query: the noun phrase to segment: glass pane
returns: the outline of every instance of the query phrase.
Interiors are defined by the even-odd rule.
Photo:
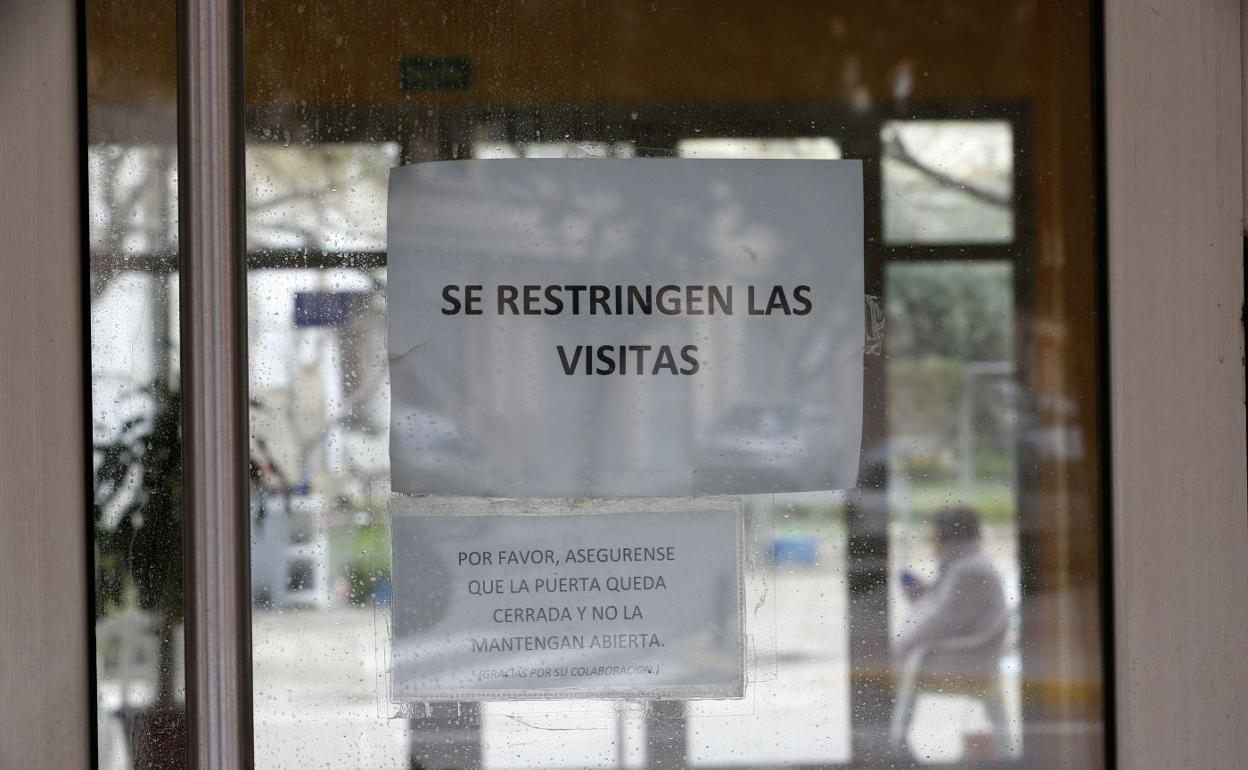
[[[473,144],[471,157],[485,159],[516,158],[571,158],[608,157],[627,158],[636,156],[636,147],[630,142],[597,142],[545,141],[515,142],[495,141],[478,141]]]
[[[890,627],[894,636],[928,644],[945,640],[940,617],[967,613],[969,625],[1000,626],[1000,637],[991,647],[962,651],[958,667],[950,666],[940,687],[915,697],[907,743],[935,762],[957,762],[966,747],[950,724],[960,725],[962,734],[991,734],[995,725],[988,708],[1000,708],[1007,756],[1021,756],[1021,695],[1019,637],[1020,575],[1018,509],[1018,443],[1024,436],[1019,418],[1026,410],[1019,385],[1014,340],[1014,286],[1012,265],[1005,261],[933,262],[889,265],[887,272],[888,352],[887,372],[891,450],[889,471]],[[978,566],[1000,596],[979,586],[985,597],[969,590],[937,600],[912,594],[907,585],[935,585],[958,565]],[[941,542],[940,524],[955,506],[974,510],[979,530],[978,544],[956,548]],[[980,685],[959,682],[962,667],[988,667],[1001,690],[999,703],[986,703]]]
[[[892,244],[977,243],[1008,243],[1014,239],[1014,157],[1012,127],[1008,121],[978,120],[911,121],[886,121],[881,132],[881,166],[883,174],[883,214],[885,242]]]
[[[1078,255],[1090,266],[1093,241],[1085,218],[1058,243],[1040,241],[1069,217],[1051,202],[1083,189],[1072,175],[1057,189],[1031,163],[1059,146],[1092,147],[1091,125],[1072,120],[1057,133],[1032,131],[1036,115],[1072,109],[1083,89],[1038,89],[1033,73],[1064,49],[1048,9],[953,2],[939,5],[944,36],[858,5],[761,11],[620,6],[565,11],[511,6],[501,18],[472,3],[418,15],[399,8],[333,16],[325,32],[297,25],[298,12],[252,4],[249,19],[252,280],[251,289],[253,441],[272,458],[252,563],[271,569],[255,611],[257,759],[261,766],[571,767],[908,765],[996,757],[1041,767],[1056,749],[1090,768],[1100,765],[1099,642],[1063,621],[1077,613],[1082,628],[1097,627],[1096,561],[1070,538],[1096,529],[1095,434],[1066,430],[1078,447],[1049,451],[1054,419],[1091,427],[1099,405],[1067,375],[1092,349],[1091,296],[1063,294],[1087,266],[1041,268],[1040,253]],[[316,236],[269,235],[314,229],[306,209],[269,214],[255,204],[288,188],[309,192],[299,206],[331,208],[342,190],[306,161],[360,151],[372,143],[378,165],[461,159],[779,159],[794,163],[861,157],[879,171],[866,177],[868,292],[879,299],[863,313],[882,347],[866,359],[863,451],[858,489],[746,497],[753,563],[746,696],[740,699],[622,700],[551,699],[397,703],[388,690],[390,556],[385,315],[385,202],[374,185],[353,199],[351,216],[317,218]],[[899,645],[930,598],[968,567],[982,569],[983,597],[940,613],[970,612],[991,627],[963,662],[977,665],[941,682],[937,656],[916,666]],[[490,435],[429,413],[422,448],[430,467],[463,458]],[[761,434],[795,430],[788,415],[757,407],[716,430]],[[973,510],[978,539],[954,548],[935,534],[959,505]],[[272,181],[258,161],[291,157],[289,181]],[[495,212],[460,231],[466,245],[493,226]],[[896,264],[895,245],[929,249]],[[306,532],[298,545],[285,545],[284,527]],[[840,54],[805,29],[828,30]],[[318,49],[316,65],[288,52]],[[1064,327],[1064,344],[1044,330]]]
[[[250,145],[246,154],[248,201],[248,240],[250,249],[310,249],[339,251],[382,250],[385,242],[384,223],[377,220],[375,213],[385,202],[387,172],[398,161],[398,145],[391,143],[354,143],[306,147],[294,146]]]
[[[833,160],[843,157],[841,149],[835,140],[825,137],[803,137],[799,138],[682,138],[678,144],[678,151],[681,157],[697,158],[821,159]]]
[[[174,9],[162,7],[121,13],[108,2],[87,4],[87,69],[92,75],[88,91],[85,171],[88,193],[91,389],[93,430],[96,705],[99,768],[183,767],[185,741],[183,639],[181,465],[177,298],[177,182],[176,131],[172,117],[176,90],[169,77],[174,65]]]

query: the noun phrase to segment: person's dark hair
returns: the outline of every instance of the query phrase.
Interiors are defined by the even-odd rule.
[[[933,521],[938,541],[943,542],[974,542],[980,540],[980,518],[977,512],[970,507],[958,506],[943,509],[936,514]]]

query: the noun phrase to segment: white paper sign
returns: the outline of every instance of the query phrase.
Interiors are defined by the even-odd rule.
[[[443,161],[393,169],[389,188],[388,277],[392,488],[398,492],[526,497],[737,494],[853,487],[860,449],[864,327],[862,174],[858,161],[675,160],[524,160]]]
[[[478,700],[517,697],[741,697],[744,665],[741,623],[741,519],[739,510],[706,510],[544,515],[414,515],[393,517],[394,582],[391,607],[393,695],[397,700],[449,699]]]

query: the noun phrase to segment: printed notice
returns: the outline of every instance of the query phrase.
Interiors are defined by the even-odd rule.
[[[435,515],[393,517],[394,583],[392,601],[392,695],[399,700],[447,699],[478,700],[518,697],[740,697],[744,688],[741,598],[741,521],[739,509],[722,510],[541,515]]]
[[[390,443],[392,489],[407,494],[562,497],[727,495],[850,488],[856,483],[861,443],[864,328],[863,193],[860,161],[518,159],[434,162],[393,169],[389,184],[387,304],[391,402]]]

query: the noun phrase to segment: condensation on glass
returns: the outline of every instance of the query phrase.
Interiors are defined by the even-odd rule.
[[[914,9],[876,2],[759,4],[390,2],[304,4],[253,0],[246,4],[248,317],[254,479],[252,545],[256,760],[258,768],[904,766],[1001,759],[1021,767],[1102,767],[1105,756],[1100,532],[1102,524],[1097,277],[1091,2],[943,0]],[[390,591],[385,313],[386,172],[393,166],[441,159],[572,158],[863,159],[865,171],[868,348],[860,483],[855,490],[752,498],[768,600],[750,641],[759,647],[744,700],[431,703],[406,712],[385,698],[385,611]],[[121,524],[154,535],[155,500],[167,499],[152,471],[176,461],[176,373],[173,70],[173,12],[152,2],[90,1],[88,45],[92,251],[92,368],[98,452],[97,526],[101,661],[137,650],[133,665],[100,665],[101,766],[128,768],[134,745],[128,714],[157,702],[178,703],[177,677],[152,662],[177,659],[178,592],[151,599],[156,576],[181,573],[175,544],[149,548],[128,578],[110,561]],[[142,448],[142,456],[99,472],[125,446]]]

